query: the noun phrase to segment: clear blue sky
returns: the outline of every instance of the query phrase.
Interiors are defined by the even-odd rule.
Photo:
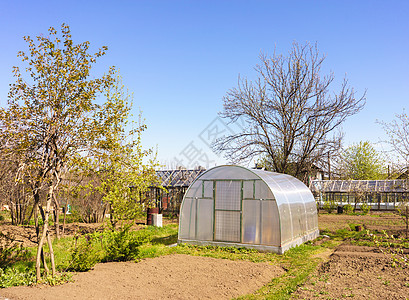
[[[161,162],[174,167],[175,159],[187,162],[188,158],[202,159],[203,165],[207,154],[209,166],[226,162],[218,157],[205,145],[210,138],[207,129],[214,128],[229,130],[239,130],[235,124],[226,129],[216,118],[222,107],[222,98],[228,90],[236,86],[238,75],[255,78],[254,66],[258,63],[259,52],[271,53],[275,46],[278,52],[287,52],[293,41],[318,43],[319,50],[327,55],[325,68],[334,72],[337,80],[333,88],[336,92],[345,74],[359,95],[367,89],[367,104],[364,110],[347,121],[343,126],[346,146],[361,140],[368,140],[374,143],[386,137],[376,120],[389,121],[404,108],[409,108],[409,1],[219,1],[14,1],[0,0],[0,106],[7,102],[8,85],[13,82],[11,66],[21,64],[17,55],[18,50],[27,50],[27,46],[22,37],[26,35],[34,36],[47,33],[49,26],[57,28],[64,22],[70,25],[74,41],[78,43],[88,40],[94,49],[104,45],[109,47],[108,54],[99,62],[94,74],[100,74],[113,65],[120,69],[126,85],[134,95],[134,114],[136,120],[139,107],[143,112],[148,128],[144,136],[145,147],[158,147],[158,157]]]

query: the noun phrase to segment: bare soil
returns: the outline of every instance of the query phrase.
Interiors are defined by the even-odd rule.
[[[409,266],[400,266],[393,267],[391,262],[392,258],[375,248],[342,244],[335,251],[329,258],[329,260],[320,266],[313,276],[311,276],[303,287],[299,288],[297,292],[293,294],[293,298],[298,299],[340,299],[344,298],[363,299],[408,299],[409,295]]]
[[[407,264],[397,264],[394,268],[393,263],[394,257],[389,253],[388,249],[353,245],[348,240],[336,248],[334,252],[328,256],[306,283],[293,294],[293,299],[341,299],[345,298],[362,299],[409,299],[409,249],[404,249],[404,254],[399,256],[407,259]],[[350,229],[351,225],[358,225],[361,229],[380,232],[384,231],[389,235],[399,238],[405,237],[405,225],[399,216],[389,213],[373,213],[362,216],[338,214],[319,214],[319,228],[334,231],[341,229]]]
[[[13,226],[10,222],[6,222],[0,225],[0,230],[3,234],[7,235],[9,232],[15,239],[15,241],[21,243],[25,247],[33,247],[37,246],[36,238],[35,225]],[[77,234],[81,235],[98,231],[102,232],[105,224],[95,223],[67,223],[64,229],[64,233],[62,233],[62,225],[60,225],[60,234],[64,236],[73,236]],[[131,227],[135,230],[147,227],[142,223],[146,220],[141,220]],[[163,219],[163,225],[173,224],[177,224],[177,219]],[[50,227],[50,234],[54,235],[55,231],[55,227]]]
[[[381,231],[385,230],[389,234],[393,234],[401,238],[405,237],[405,224],[402,218],[396,214],[389,212],[371,212],[370,214],[364,215],[357,215],[335,214],[319,213],[319,227],[320,231],[327,230],[331,231],[335,231],[341,229],[350,229],[350,225],[361,225],[363,230],[369,230],[374,231],[376,230]]]
[[[8,223],[6,224],[1,224],[0,227],[1,232],[6,235],[10,233],[12,237],[14,237],[16,242],[22,243],[24,247],[32,247],[37,246],[37,241],[35,227],[34,225],[15,226]],[[72,236],[76,234],[85,234],[94,232],[103,229],[101,224],[74,223],[69,223],[71,224],[66,224],[64,231],[64,236]],[[51,235],[53,235],[55,231],[52,227],[50,231]]]
[[[285,271],[280,267],[265,263],[255,263],[244,261],[233,261],[203,257],[199,257],[184,255],[170,255],[156,258],[142,260],[138,263],[131,262],[98,264],[92,271],[76,274],[73,282],[59,286],[15,287],[0,290],[0,295],[12,299],[228,299],[254,292],[269,282],[275,277],[282,275]]]

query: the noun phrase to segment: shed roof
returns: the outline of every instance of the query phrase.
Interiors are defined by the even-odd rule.
[[[156,171],[156,174],[159,179],[161,186],[166,187],[187,187],[201,174],[206,171],[203,169],[188,170],[184,169],[177,169],[175,170],[162,170]]]

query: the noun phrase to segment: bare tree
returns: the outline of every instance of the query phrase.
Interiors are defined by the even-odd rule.
[[[272,170],[300,177],[311,169],[313,165],[324,168],[328,166],[327,158],[341,147],[342,133],[338,130],[346,118],[359,112],[365,104],[365,95],[356,99],[354,90],[348,86],[348,82],[345,78],[338,93],[332,93],[329,88],[334,79],[333,73],[326,75],[321,75],[321,67],[326,57],[320,55],[316,45],[311,45],[307,43],[303,45],[294,42],[288,57],[274,53],[271,57],[260,54],[261,63],[255,67],[259,77],[253,81],[239,78],[238,86],[230,90],[224,98],[224,107],[220,115],[233,123],[242,117],[247,123],[242,132],[218,139],[213,146],[218,151],[223,151],[233,162],[249,160],[263,155],[270,161]]]
[[[409,165],[409,117],[404,111],[400,114],[396,114],[394,120],[390,123],[379,121],[389,138],[385,142],[391,146],[392,150],[397,157],[400,166],[406,169]]]
[[[19,165],[19,161],[16,157],[10,156],[3,156],[0,149],[0,199],[6,202],[10,210],[11,221],[13,225],[21,225],[30,219],[33,211],[28,208],[33,205],[31,191],[25,179],[17,180]]]
[[[409,196],[408,198],[409,185],[409,117],[404,110],[401,114],[396,114],[394,120],[390,123],[379,121],[389,138],[389,139],[385,142],[390,145],[392,149],[392,153],[397,159],[398,170],[397,174],[402,176],[401,178],[405,180],[402,186],[404,192],[400,200],[400,202],[396,210],[398,214],[402,217],[406,225],[406,238],[408,238],[409,224]]]
[[[69,200],[72,206],[83,222],[88,223],[95,223],[102,222],[108,207],[107,203],[103,201],[103,195],[98,190],[98,188],[101,184],[99,179],[96,173],[87,174],[83,174],[73,171],[67,175],[63,183],[63,189],[61,195],[64,195],[65,201]]]

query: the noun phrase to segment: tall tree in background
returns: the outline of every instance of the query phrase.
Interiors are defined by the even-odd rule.
[[[381,156],[371,144],[367,141],[362,141],[357,144],[351,146],[346,149],[342,154],[341,170],[340,173],[344,179],[363,180],[371,180],[382,179],[386,177],[384,162]]]
[[[396,114],[394,120],[389,123],[385,122],[379,122],[382,126],[387,135],[388,135],[389,139],[385,142],[391,146],[392,150],[396,157],[397,163],[400,167],[402,171],[409,171],[409,117],[404,111],[400,114]]]
[[[406,193],[406,195],[400,199],[400,204],[397,209],[397,211],[403,218],[406,225],[406,238],[408,238],[409,232],[409,199],[408,201],[409,184],[409,118],[404,109],[401,114],[396,114],[394,119],[391,123],[384,122],[380,122],[389,138],[386,143],[390,145],[398,166],[397,175],[399,175],[406,179],[403,186],[402,186]]]
[[[39,238],[36,264],[37,280],[41,277],[40,268],[43,246],[46,240],[49,246],[53,275],[55,271],[51,239],[48,226],[48,222],[51,206],[56,200],[55,193],[67,168],[70,159],[93,145],[103,133],[104,128],[94,123],[94,116],[101,108],[94,101],[99,93],[110,87],[114,81],[112,77],[113,69],[100,78],[90,79],[90,71],[97,58],[105,54],[107,47],[103,47],[94,54],[89,54],[89,41],[77,45],[73,43],[69,27],[63,23],[60,36],[51,26],[48,36],[38,36],[36,42],[28,36],[24,38],[29,47],[29,53],[19,52],[19,56],[28,64],[26,71],[29,76],[25,81],[18,67],[14,67],[15,83],[11,85],[7,108],[0,108],[0,117],[4,142],[3,152],[19,156],[19,175],[29,179],[35,205],[42,213],[44,224]],[[40,191],[43,187],[47,190],[44,212],[40,197]]]
[[[261,63],[255,67],[259,77],[255,80],[239,79],[238,86],[230,90],[224,98],[224,107],[220,115],[233,123],[242,117],[247,124],[242,132],[218,139],[213,147],[218,151],[223,152],[234,162],[247,160],[264,155],[271,164],[271,169],[278,172],[291,174],[306,181],[306,176],[314,165],[326,169],[328,164],[328,158],[341,147],[342,134],[337,130],[346,118],[359,112],[365,104],[365,97],[356,98],[354,90],[348,86],[348,82],[345,78],[338,93],[330,92],[330,86],[334,79],[334,74],[322,75],[321,68],[325,57],[320,55],[316,45],[305,44],[301,45],[295,42],[287,57],[275,53],[269,57],[265,55],[260,56]]]

